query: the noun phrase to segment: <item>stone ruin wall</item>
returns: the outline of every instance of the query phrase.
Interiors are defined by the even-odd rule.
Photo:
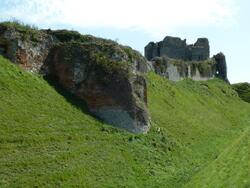
[[[186,39],[182,40],[181,38],[166,36],[164,40],[156,43],[150,42],[145,48],[145,57],[149,62],[151,69],[158,74],[167,78],[174,81],[178,81],[186,78],[190,78],[197,81],[202,80],[204,81],[218,77],[228,82],[227,75],[227,70],[225,56],[221,53],[218,54],[210,58],[210,49],[209,42],[207,38],[200,38],[193,44],[189,45],[186,43]],[[178,61],[178,63],[175,62]]]
[[[170,58],[177,59],[181,59],[187,61],[200,61],[205,60],[209,58],[210,54],[209,42],[207,38],[199,38],[196,42],[195,44],[187,45],[186,40],[186,39],[182,40],[179,38],[166,36],[163,41],[157,42],[158,43],[150,42],[145,48],[145,56],[149,61],[155,57],[159,57],[166,56]]]
[[[216,70],[216,62],[214,58],[209,59],[205,61],[185,61],[172,59],[165,56],[161,57],[157,57],[148,62],[150,66],[151,71],[153,71],[157,74],[170,80],[175,81],[179,81],[184,79],[187,78],[198,81],[206,81],[215,78]]]

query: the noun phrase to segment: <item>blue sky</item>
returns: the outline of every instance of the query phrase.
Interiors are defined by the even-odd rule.
[[[250,17],[250,1],[246,0],[171,0],[127,0],[125,1],[117,0],[26,0],[0,0],[0,21],[17,19],[25,23],[36,25],[40,28],[50,28],[55,29],[64,28],[77,30],[84,34],[91,34],[97,36],[116,40],[122,44],[128,45],[143,53],[144,46],[149,42],[162,40],[166,35],[175,36],[186,38],[188,43],[193,43],[199,37],[207,37],[210,42],[210,46],[211,56],[221,51],[226,55],[228,67],[228,75],[229,79],[232,83],[241,82],[250,82],[250,62],[249,58],[250,32],[250,25],[248,20]]]

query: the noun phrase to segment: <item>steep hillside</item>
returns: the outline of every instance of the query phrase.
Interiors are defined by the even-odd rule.
[[[231,148],[233,144],[245,134],[244,130],[249,129],[250,123],[250,112],[249,105],[245,104],[239,100],[236,93],[231,89],[229,85],[219,80],[213,80],[206,82],[195,82],[191,80],[186,80],[182,82],[174,83],[169,82],[153,74],[149,75],[150,86],[149,97],[150,101],[149,106],[152,117],[155,124],[154,126],[158,126],[169,133],[191,153],[186,154],[185,164],[181,161],[183,173],[181,178],[175,186],[184,185],[190,181],[190,178],[201,170],[208,173],[210,169],[206,170],[206,166],[218,158],[225,148]],[[230,163],[225,166],[229,172],[226,177],[220,179],[221,186],[229,181],[225,178],[230,178],[240,173],[245,174],[244,179],[250,179],[248,172],[245,168],[231,168]],[[236,161],[243,157],[245,161],[241,166],[248,165],[249,159],[249,148],[241,152],[242,156],[237,156],[237,152],[231,155],[232,159]],[[207,184],[211,187],[221,187],[211,180],[218,174],[212,174]],[[248,182],[241,182],[239,181],[235,183],[236,187],[244,187]],[[203,180],[201,177],[197,182],[203,185]],[[197,184],[192,184],[193,188]],[[179,177],[177,174],[175,177]]]
[[[237,161],[237,151],[229,148],[240,142],[236,140],[247,139],[243,135],[250,125],[250,105],[240,100],[234,90],[227,84],[219,80],[213,80],[206,82],[195,82],[188,79],[177,83],[171,82],[152,73],[148,74],[148,104],[151,115],[152,127],[147,135],[135,135],[111,127],[96,120],[72,104],[74,101],[70,95],[61,96],[58,92],[39,76],[24,72],[0,56],[0,187],[102,187],[180,187],[191,181],[198,175],[215,163],[215,159],[228,160],[225,152],[231,153]],[[226,165],[230,172],[228,177],[235,176],[239,170]],[[243,168],[241,172],[247,174],[243,178],[248,177],[247,171]],[[248,186],[247,181],[237,185]],[[221,185],[225,182],[225,178],[220,178]],[[248,154],[244,160],[248,161]],[[212,171],[209,177],[213,178]],[[247,147],[244,151],[249,152]]]
[[[145,75],[148,69],[146,59],[138,52],[129,47],[121,45],[114,41],[100,38],[88,35],[82,35],[76,31],[60,30],[38,30],[25,25],[13,22],[0,23],[0,54],[29,72],[40,73],[53,83],[58,84],[61,88],[77,97],[85,103],[89,112],[103,121],[114,126],[122,128],[135,133],[146,133],[150,127],[148,111],[146,107],[147,101],[147,92]]]
[[[250,84],[248,83],[237,83],[239,84],[234,84],[232,85],[233,87],[237,92],[240,98],[241,98],[245,101],[250,103]]]

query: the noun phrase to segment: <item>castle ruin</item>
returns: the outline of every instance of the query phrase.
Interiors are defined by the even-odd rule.
[[[155,57],[159,57],[166,56],[170,58],[177,59],[181,59],[187,61],[191,61],[195,60],[196,61],[200,61],[208,59],[210,55],[209,42],[207,38],[199,38],[196,42],[195,44],[187,45],[186,40],[187,39],[181,40],[180,38],[167,36],[168,37],[165,37],[163,41],[157,42],[158,43],[150,42],[145,48],[145,57],[149,60],[153,59]]]
[[[166,36],[163,41],[157,42],[150,42],[145,48],[145,56],[149,63],[151,67],[156,73],[161,75],[169,79],[174,81],[178,81],[186,78],[190,78],[194,80],[207,80],[212,79],[216,77],[220,78],[228,82],[227,75],[227,70],[225,56],[221,53],[218,54],[210,58],[210,49],[209,42],[207,38],[198,38],[194,44],[189,45],[186,43],[186,39],[183,40],[177,37]]]

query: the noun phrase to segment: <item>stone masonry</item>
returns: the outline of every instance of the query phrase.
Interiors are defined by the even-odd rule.
[[[208,59],[210,55],[209,42],[207,38],[199,38],[196,42],[195,44],[187,45],[186,40],[187,39],[181,40],[180,38],[167,36],[168,37],[165,37],[163,41],[157,42],[158,43],[150,42],[145,48],[145,56],[149,61],[153,59],[155,57],[159,57],[166,56],[170,58],[177,59],[181,59],[186,61],[190,61],[194,60],[199,61]]]
[[[227,72],[226,59],[224,55],[220,53],[210,58],[210,49],[209,42],[207,38],[198,38],[194,44],[189,45],[186,43],[186,39],[183,40],[177,37],[166,36],[163,41],[157,42],[150,42],[145,48],[145,56],[148,61],[149,67],[156,73],[169,79],[174,81],[178,81],[186,78],[190,78],[194,80],[207,80],[212,79],[216,77],[224,80],[227,82],[229,82],[227,78]]]

